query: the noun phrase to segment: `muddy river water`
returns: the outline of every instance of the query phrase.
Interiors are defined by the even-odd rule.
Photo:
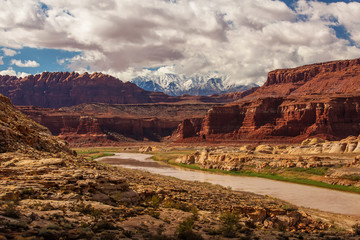
[[[160,164],[150,159],[151,155],[134,153],[117,153],[114,156],[101,158],[97,160],[116,166],[120,166],[126,168],[137,169],[149,172],[178,178],[184,180],[207,182],[221,185],[225,187],[230,187],[234,190],[252,192],[258,194],[272,196],[286,201],[296,205],[336,213],[360,216],[360,194],[356,194],[297,184],[284,182],[261,178],[225,175],[215,174],[191,170]]]

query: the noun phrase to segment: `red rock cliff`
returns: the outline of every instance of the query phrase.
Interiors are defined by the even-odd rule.
[[[224,106],[216,106],[209,110],[202,123],[202,130],[192,134],[185,134],[181,138],[200,136],[204,139],[209,140],[241,140],[288,139],[294,141],[300,141],[305,138],[317,135],[333,139],[342,138],[352,135],[356,135],[360,134],[360,97],[322,97],[304,96],[306,97],[265,98]],[[179,128],[182,132],[191,133],[192,127],[184,122]]]
[[[289,69],[282,69],[269,72],[267,80],[264,85],[251,94],[245,97],[248,99],[271,96],[280,96],[282,97],[290,95],[298,96],[298,95],[321,94],[346,93],[351,93],[354,95],[359,95],[360,91],[360,59],[355,59],[351,60],[335,61],[315,64]]]

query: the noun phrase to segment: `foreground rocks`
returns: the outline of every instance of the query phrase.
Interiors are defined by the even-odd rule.
[[[254,237],[283,235],[282,230],[293,231],[289,236],[310,236],[316,233],[331,230],[333,226],[315,220],[305,212],[278,200],[247,193],[234,192],[222,187],[199,183],[182,181],[132,170],[119,169],[88,160],[72,157],[54,158],[46,154],[40,154],[36,157],[17,153],[2,153],[1,157],[0,204],[0,236],[10,239],[22,237],[32,237],[48,239],[102,239],[106,236],[111,239],[128,238],[148,239],[160,235],[164,238],[177,238],[176,231],[183,221],[190,217],[195,222],[192,231],[208,239],[215,239],[223,235],[221,217],[227,211],[236,217],[235,237]]]

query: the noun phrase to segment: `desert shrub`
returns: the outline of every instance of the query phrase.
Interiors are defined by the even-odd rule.
[[[220,217],[221,225],[220,229],[223,235],[223,236],[231,238],[236,237],[236,233],[240,228],[239,222],[239,218],[238,214],[230,212],[224,212]]]
[[[194,223],[195,223],[193,218],[191,217],[187,217],[186,219],[179,224],[176,230],[176,235],[178,239],[191,240],[201,240],[204,238],[199,234],[194,232],[193,229]]]
[[[160,217],[160,212],[153,210],[152,209],[149,213],[149,215],[157,219],[161,218]]]
[[[37,234],[45,240],[54,240],[59,239],[59,233],[56,231],[52,229],[49,229],[45,227],[45,228],[40,229],[39,234]]]
[[[75,209],[75,211],[82,213],[86,215],[89,215],[95,218],[96,219],[98,219],[102,214],[101,210],[95,208],[89,204],[84,204],[82,201]]]
[[[159,199],[158,195],[153,195],[151,198],[151,204],[154,208],[158,208],[161,202],[160,197]]]
[[[167,208],[172,208],[184,211],[185,212],[189,212],[193,210],[195,208],[191,206],[190,206],[187,204],[182,202],[170,200],[168,200],[164,203],[164,207]]]
[[[360,235],[360,226],[358,223],[354,225],[353,224],[352,228],[355,235]]]
[[[282,209],[288,211],[294,211],[299,209],[295,206],[293,205],[284,204],[286,205],[282,205]]]
[[[97,222],[93,228],[92,228],[94,232],[100,232],[106,230],[113,230],[117,229],[113,224],[107,221],[103,220],[102,220],[98,222]]]

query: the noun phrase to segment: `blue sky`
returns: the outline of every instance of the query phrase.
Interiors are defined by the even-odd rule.
[[[265,79],[267,71],[277,68],[292,67],[317,62],[360,57],[360,19],[360,1],[324,1],[286,0],[282,1],[262,0],[226,0],[222,1],[208,0],[189,1],[191,0],[175,1],[151,0],[143,2],[114,0],[97,1],[93,0],[76,1],[36,0],[23,1],[19,0],[0,1],[0,30],[0,74],[6,74],[22,76],[49,71],[69,71],[90,72],[99,71],[113,75],[127,81],[138,75],[173,73],[189,75],[201,73],[216,72],[229,75],[237,82],[261,84]]]

